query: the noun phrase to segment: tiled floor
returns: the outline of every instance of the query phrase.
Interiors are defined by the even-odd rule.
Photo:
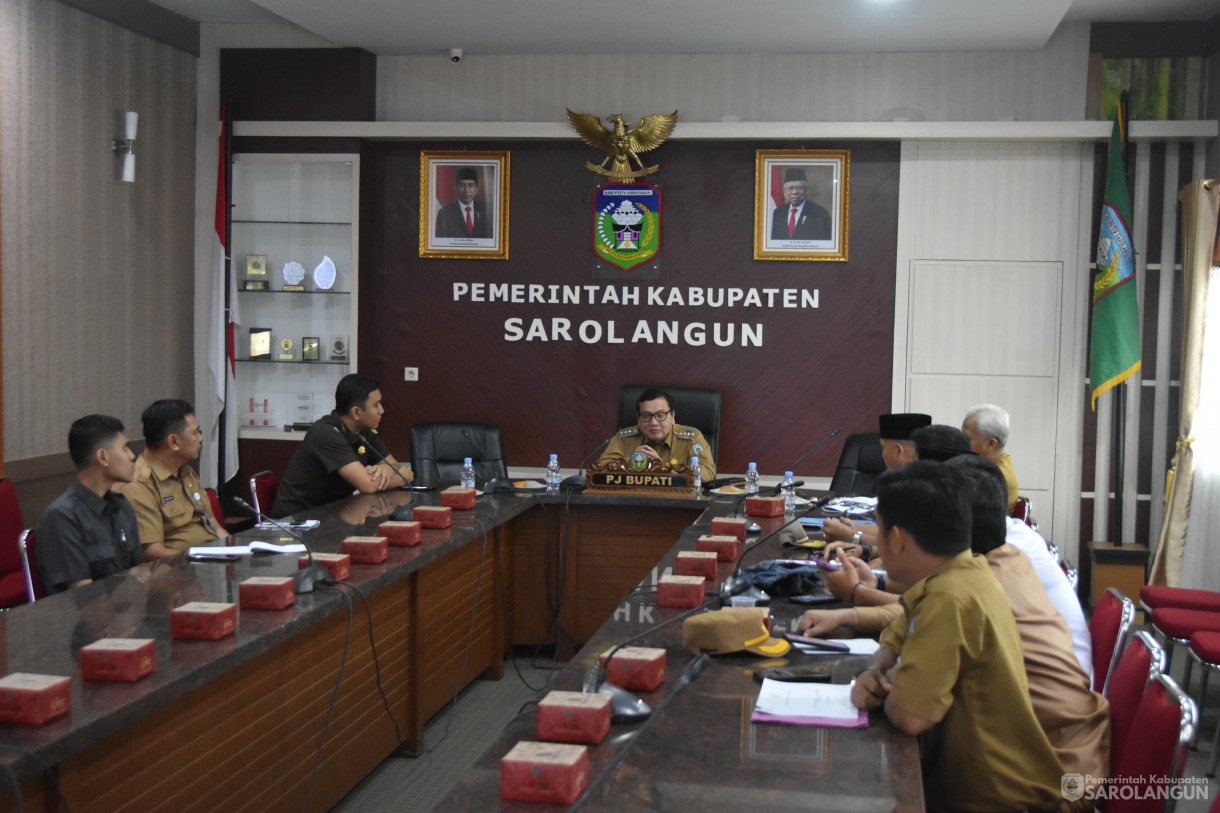
[[[547,691],[545,687],[556,665],[544,657],[531,664],[531,653],[524,651],[516,657],[516,669],[512,661],[506,662],[503,679],[496,681],[476,681],[459,696],[457,704],[441,712],[426,726],[424,734],[424,755],[414,759],[392,758],[385,761],[335,807],[331,813],[365,813],[369,811],[394,811],[398,813],[429,813],[456,782],[477,760],[524,705],[541,698]]]
[[[338,805],[331,813],[360,813],[391,810],[403,813],[430,813],[460,776],[476,761],[523,705],[546,694],[544,687],[553,670],[539,667],[555,666],[544,659],[533,665],[528,652],[517,657],[520,673],[508,662],[501,681],[477,681],[461,695],[457,704],[434,718],[424,730],[425,754],[417,759],[387,759]],[[1216,728],[1220,721],[1220,675],[1213,676],[1204,702],[1198,748],[1189,754],[1184,775],[1201,779],[1202,783],[1185,792],[1195,796],[1178,801],[1174,813],[1206,813],[1220,788],[1220,781],[1205,778]],[[1186,655],[1184,650],[1176,653],[1170,671],[1180,681]],[[1200,675],[1196,665],[1190,690],[1191,696],[1198,699]]]

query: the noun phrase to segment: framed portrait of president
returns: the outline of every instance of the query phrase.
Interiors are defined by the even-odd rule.
[[[486,151],[421,151],[420,214],[419,244],[421,258],[508,259],[509,189],[509,153]]]
[[[850,184],[850,150],[758,150],[756,154],[756,200],[754,224],[754,259],[789,261],[846,261],[848,257],[848,239]]]

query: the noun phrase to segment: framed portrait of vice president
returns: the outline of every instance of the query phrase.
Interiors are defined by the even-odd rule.
[[[850,182],[850,150],[758,150],[756,156],[756,194],[754,224],[754,259],[790,261],[846,261],[848,257]]]
[[[509,191],[509,153],[485,151],[426,151],[421,151],[420,214],[420,257],[427,258],[508,259]]]

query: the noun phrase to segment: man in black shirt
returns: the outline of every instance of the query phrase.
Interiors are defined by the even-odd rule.
[[[119,572],[144,562],[135,512],[126,498],[110,489],[115,484],[132,482],[135,456],[130,449],[120,421],[110,416],[90,415],[73,422],[69,434],[69,453],[78,470],[77,480],[45,510],[36,539],[36,561],[43,580],[49,592],[61,592]]]
[[[384,411],[379,385],[370,375],[355,373],[344,377],[336,388],[336,410],[315,422],[290,460],[283,476],[272,515],[281,517],[337,500],[354,492],[372,493],[409,484],[413,476],[408,467],[398,463],[376,432]]]

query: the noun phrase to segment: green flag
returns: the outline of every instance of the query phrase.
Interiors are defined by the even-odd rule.
[[[1093,312],[1089,376],[1091,383],[1093,409],[1100,394],[1117,385],[1140,369],[1140,335],[1133,246],[1129,228],[1131,208],[1122,155],[1121,110],[1113,125],[1108,161],[1108,170],[1097,249],[1097,272],[1093,286]]]

